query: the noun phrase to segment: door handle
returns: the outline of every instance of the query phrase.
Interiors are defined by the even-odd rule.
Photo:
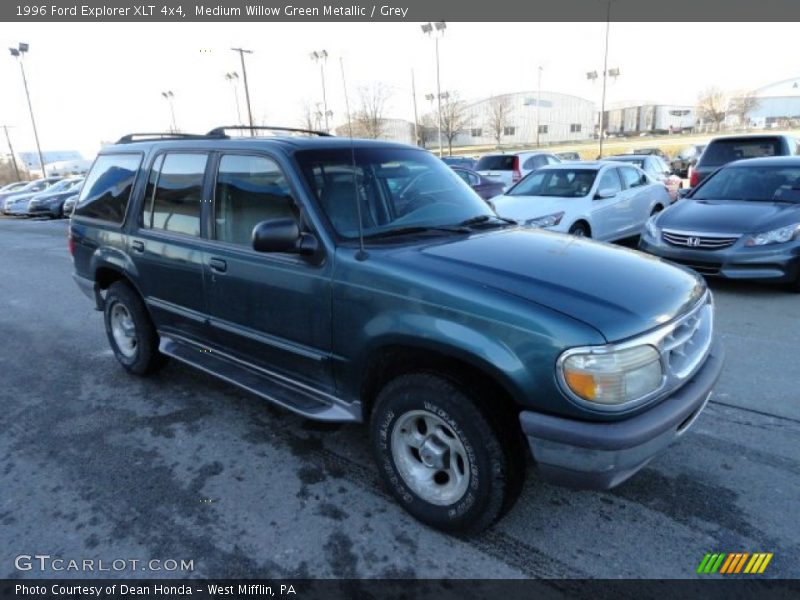
[[[209,264],[212,270],[216,272],[222,273],[226,272],[227,268],[227,264],[225,260],[217,258],[210,258]]]
[[[132,247],[133,251],[138,252],[140,253],[144,251],[144,244],[142,241],[138,240],[134,240],[132,243]]]

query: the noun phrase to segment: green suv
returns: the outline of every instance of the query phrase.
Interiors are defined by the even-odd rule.
[[[231,137],[221,128],[204,135],[129,135],[100,153],[85,182],[70,224],[69,242],[77,281],[103,313],[109,342],[119,362],[131,373],[144,376],[163,365],[167,356],[196,367],[310,419],[367,423],[378,468],[389,490],[408,511],[426,524],[449,531],[478,531],[496,521],[517,499],[530,458],[544,480],[603,490],[623,482],[688,428],[706,404],[722,367],[722,350],[713,335],[713,298],[700,276],[635,251],[517,225],[500,217],[442,162],[423,149],[380,141],[354,140],[288,129],[260,137]]]

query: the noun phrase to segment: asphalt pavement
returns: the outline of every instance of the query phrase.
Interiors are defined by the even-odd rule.
[[[427,528],[406,514],[381,487],[369,452],[365,428],[312,423],[174,361],[151,379],[129,376],[111,355],[100,315],[72,281],[64,221],[0,220],[0,577],[79,577],[90,573],[17,568],[17,556],[43,554],[68,560],[193,561],[191,570],[152,571],[126,568],[112,577],[293,577],[544,578],[594,577],[691,578],[706,552],[773,552],[765,577],[800,578],[800,526],[796,517],[800,483],[800,393],[798,296],[770,286],[726,282],[712,283],[717,303],[717,329],[727,348],[727,364],[713,400],[691,430],[634,478],[611,492],[579,492],[542,483],[531,466],[523,494],[511,514],[490,530],[473,538],[455,538]]]

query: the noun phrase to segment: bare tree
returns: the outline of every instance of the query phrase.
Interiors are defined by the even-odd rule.
[[[490,97],[489,104],[489,115],[485,126],[490,131],[498,146],[500,145],[501,139],[505,129],[509,125],[512,106],[508,95]]]
[[[310,130],[315,130],[314,113],[311,103],[309,101],[305,101],[302,108],[302,116],[300,121],[302,128]]]
[[[753,90],[749,90],[731,99],[728,105],[728,112],[737,117],[740,125],[746,125],[748,122],[748,117],[749,113],[758,108],[760,101]]]
[[[418,129],[419,143],[423,148],[427,148],[428,143],[433,142],[436,140],[438,133],[438,125],[436,115],[431,113],[427,113],[421,117]]]
[[[359,107],[353,116],[353,122],[354,136],[376,139],[381,136],[385,118],[384,113],[387,101],[390,97],[390,92],[387,86],[381,83],[375,83],[368,86],[359,87]]]
[[[452,144],[456,136],[464,131],[469,123],[470,117],[466,110],[465,102],[461,101],[457,92],[449,92],[442,100],[442,113],[441,117],[442,123],[442,133],[446,138],[448,142],[448,153],[452,156]]]
[[[698,113],[702,121],[713,123],[716,130],[719,130],[721,123],[725,120],[727,101],[725,94],[718,87],[710,87],[703,91],[698,98]]]

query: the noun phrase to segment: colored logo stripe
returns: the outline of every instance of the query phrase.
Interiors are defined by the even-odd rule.
[[[718,572],[721,574],[737,574],[741,573],[750,574],[762,574],[773,557],[773,553],[706,553],[696,571],[699,574],[713,574]]]

